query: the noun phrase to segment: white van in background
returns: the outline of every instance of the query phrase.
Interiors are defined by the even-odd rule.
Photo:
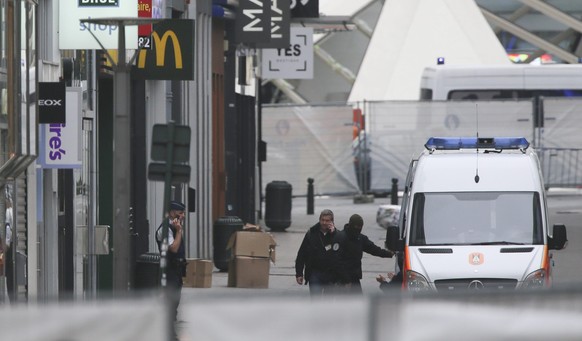
[[[442,65],[428,67],[422,72],[420,95],[420,100],[483,100],[506,99],[526,99],[543,97],[582,97],[582,64],[565,64],[545,65],[516,64],[512,65],[476,65],[472,66]]]
[[[399,251],[404,291],[503,290],[547,288],[551,286],[553,264],[549,250],[562,250],[567,243],[566,226],[555,225],[549,230],[545,192],[537,156],[525,138],[456,138],[430,138],[425,145],[426,150],[416,159],[411,162],[404,189],[399,225],[388,228],[386,246],[392,250]]]

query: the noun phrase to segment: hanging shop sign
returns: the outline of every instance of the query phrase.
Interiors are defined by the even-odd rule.
[[[81,150],[82,142],[81,133],[82,99],[82,88],[66,88],[66,123],[54,123],[42,124],[39,129],[39,146],[40,148],[38,161],[43,168],[80,168],[82,164],[81,159]]]
[[[235,40],[237,43],[252,44],[269,41],[271,34],[271,12],[269,2],[261,0],[240,0],[235,19]]]
[[[174,19],[172,20],[166,20],[153,25],[152,38],[152,48],[149,50],[142,49],[139,53],[136,65],[133,69],[133,74],[137,79],[156,80],[194,80],[194,50],[195,24],[193,19]]]
[[[119,18],[134,18],[138,16],[138,0],[59,0],[59,49],[63,50],[86,49],[102,50],[97,40],[98,39],[105,49],[118,49],[119,31],[117,25],[108,25],[81,23],[80,20],[118,17]],[[130,25],[125,27],[126,49],[137,49],[137,41],[138,39],[137,26]]]
[[[261,76],[265,79],[313,79],[313,63],[314,55],[313,50],[313,29],[305,27],[292,27],[291,30],[290,44],[285,49],[262,49]]]
[[[147,24],[143,25],[138,25],[138,47],[145,49],[151,49],[151,42],[152,24]],[[152,0],[138,0],[138,18],[152,18],[152,10],[153,12],[152,4]]]
[[[64,82],[38,82],[38,123],[44,124],[51,123],[66,123],[66,88]]]
[[[289,45],[290,39],[290,1],[271,0],[270,12],[271,20],[270,36],[268,41],[261,41],[256,44],[256,48],[285,48]]]

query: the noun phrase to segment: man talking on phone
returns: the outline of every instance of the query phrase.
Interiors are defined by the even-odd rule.
[[[169,209],[165,219],[168,219],[168,229],[166,259],[166,288],[169,296],[171,307],[171,316],[175,322],[177,318],[177,311],[180,300],[182,286],[186,263],[185,259],[184,234],[183,228],[185,213],[185,206],[182,202],[171,201]],[[160,253],[162,253],[163,241],[163,221],[156,231],[156,239]]]
[[[332,211],[328,209],[324,209],[320,214],[319,221],[307,231],[300,247],[298,251],[295,263],[296,271],[296,282],[299,284],[309,284],[310,293],[313,298],[324,294],[333,293],[333,288],[337,283],[341,282],[340,274],[339,247],[342,243],[336,238],[337,232],[334,223],[334,215]]]

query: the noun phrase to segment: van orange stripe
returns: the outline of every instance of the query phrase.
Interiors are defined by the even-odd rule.
[[[402,289],[405,290],[408,286],[407,281],[407,277],[406,275],[407,271],[411,269],[410,260],[410,254],[408,246],[404,246],[404,252],[403,269],[401,269],[402,273]]]
[[[545,283],[547,287],[551,286],[551,259],[549,255],[548,245],[544,245],[543,252],[543,254],[541,266],[545,271],[546,274]]]

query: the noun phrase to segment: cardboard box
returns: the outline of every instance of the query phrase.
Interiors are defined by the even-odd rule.
[[[275,262],[276,256],[275,249],[276,243],[271,234],[269,233],[257,231],[238,231],[232,235],[227,245],[227,249],[231,249],[232,258],[242,256],[249,257],[268,258]]]
[[[183,280],[183,287],[198,288],[211,288],[212,286],[212,276],[210,275],[208,276],[184,277]]]
[[[270,258],[263,258],[239,256],[234,258],[229,262],[228,273],[228,287],[247,288],[268,288],[269,280]]]
[[[203,288],[210,288],[212,285],[212,279],[213,263],[211,260],[199,259],[187,259],[186,275],[183,280],[184,284],[183,285],[184,287]]]

